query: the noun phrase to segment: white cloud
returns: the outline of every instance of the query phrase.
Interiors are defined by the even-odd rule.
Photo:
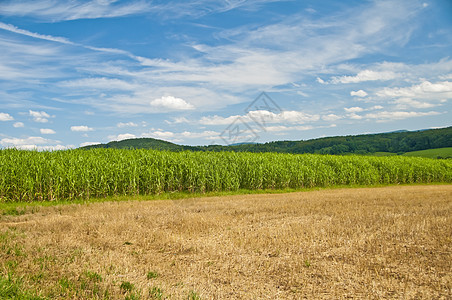
[[[119,141],[128,139],[132,139],[137,138],[137,136],[133,134],[127,133],[123,134],[119,134],[115,136],[110,136],[108,137],[110,141]]]
[[[364,109],[360,107],[351,107],[349,108],[344,108],[345,111],[349,113],[353,113],[360,112],[364,111]]]
[[[380,97],[398,98],[400,97],[418,99],[429,99],[448,98],[452,98],[452,82],[446,81],[432,83],[428,81],[423,81],[422,83],[408,87],[398,88],[385,88],[377,92],[376,95]]]
[[[367,92],[366,92],[362,90],[357,90],[359,91],[351,91],[350,94],[352,96],[362,97],[366,97],[368,95]]]
[[[15,119],[10,115],[8,113],[4,113],[0,112],[0,121],[11,121]]]
[[[18,128],[20,128],[24,127],[24,123],[20,122],[15,122],[13,125],[13,127]]]
[[[422,109],[425,108],[431,108],[439,105],[440,104],[436,104],[414,100],[410,98],[401,98],[394,101],[395,104],[397,109],[406,109],[411,107],[414,108]]]
[[[164,121],[168,124],[175,124],[190,123],[190,122],[187,118],[183,117],[176,117],[171,119],[173,119],[173,121],[166,120]]]
[[[66,44],[70,44],[72,45],[75,43],[73,43],[67,39],[62,37],[56,37],[48,35],[44,35],[36,33],[21,29],[13,25],[0,22],[0,29],[1,29],[19,34],[24,35],[31,37],[40,39],[50,41]],[[0,12],[1,10],[1,5],[0,7]]]
[[[442,75],[438,77],[442,80],[452,80],[452,74],[445,74],[447,75]]]
[[[275,123],[296,123],[301,124],[309,122],[314,122],[320,120],[320,115],[316,114],[310,114],[298,111],[283,111],[279,113],[276,113],[265,110],[258,110],[256,111],[251,111],[244,115],[235,115],[227,117],[223,117],[216,115],[212,116],[202,117],[199,121],[200,124],[205,125],[228,125],[234,122],[239,118],[244,122],[249,123],[258,122],[264,125],[268,123],[274,124]]]
[[[16,138],[2,138],[4,139],[0,140],[0,144],[4,146],[9,145],[13,145],[15,146],[29,144],[45,144],[50,142],[51,140],[46,139],[41,137],[29,137],[24,139]]]
[[[200,119],[199,122],[202,125],[228,125],[235,121],[236,119],[242,117],[238,115],[236,115],[227,117],[223,117],[216,115],[212,116],[205,116]]]
[[[86,90],[86,89],[107,91],[112,90],[116,90],[133,91],[139,88],[139,86],[120,79],[114,79],[101,77],[99,78],[87,78],[75,80],[67,81],[63,81],[57,84],[61,87],[78,89],[80,88]]]
[[[117,122],[117,127],[121,128],[128,127],[136,127],[139,125],[133,122],[129,122],[125,123],[119,122],[118,124]]]
[[[55,131],[51,129],[47,129],[41,128],[40,131],[41,134],[53,134],[57,133]]]
[[[319,77],[317,77],[316,81],[321,84],[325,84],[325,81]]]
[[[79,126],[72,126],[70,127],[71,131],[76,132],[84,132],[93,131],[94,129],[85,125],[81,125]]]
[[[33,119],[34,122],[42,123],[46,123],[48,122],[48,118],[52,117],[47,113],[43,111],[39,112],[40,111],[35,111],[29,110],[29,114]]]
[[[342,117],[335,114],[327,114],[329,115],[324,115],[322,116],[322,120],[327,121],[335,121],[341,119]]]
[[[150,103],[151,106],[157,108],[174,111],[177,110],[193,110],[195,107],[191,104],[180,98],[178,98],[171,96],[163,96],[163,97],[156,99],[152,100]]]
[[[220,132],[212,131],[194,132],[183,131],[180,135],[182,138],[186,138],[190,139],[199,138],[213,139],[218,137],[220,134]]]
[[[83,147],[93,145],[102,144],[99,142],[84,142],[80,144],[79,147]]]
[[[66,71],[75,68],[81,73],[103,77],[70,80],[60,83],[59,87],[66,86],[71,94],[83,95],[70,101],[76,104],[84,104],[110,111],[120,112],[126,114],[147,112],[164,111],[196,108],[206,110],[249,100],[243,92],[253,90],[269,90],[274,86],[287,84],[318,73],[319,68],[327,72],[331,65],[362,56],[406,39],[410,35],[411,20],[416,17],[417,8],[407,3],[373,3],[340,12],[328,20],[323,19],[309,20],[297,14],[265,26],[249,25],[218,33],[220,42],[218,46],[199,45],[193,46],[203,52],[199,57],[180,60],[152,59],[137,56],[124,50],[94,47],[76,43],[64,38],[34,33],[5,24],[5,29],[35,38],[61,43],[105,53],[126,56],[117,60],[113,58],[107,63],[92,55],[92,61],[77,62],[76,66],[67,54],[60,56],[60,48],[53,47],[54,55],[44,55],[48,61],[52,57],[56,62],[52,64],[58,72],[48,71],[49,77],[58,74],[58,78],[68,78]],[[70,5],[65,2],[44,0],[21,2],[10,1],[0,5],[0,13],[7,15],[25,15],[46,19],[65,20],[81,18],[107,17],[145,12],[164,12],[179,15],[175,11],[191,16],[195,13],[220,11],[238,8],[249,8],[269,1],[224,1],[214,2],[206,0],[160,4],[137,2],[122,4],[118,2],[99,1],[93,2],[71,1]],[[182,95],[191,101],[168,104],[155,102],[153,106],[149,106],[149,100],[168,94]],[[91,93],[99,87],[99,94],[106,90],[104,99]],[[16,75],[29,73],[16,68]],[[134,59],[133,64],[125,63],[125,59]],[[131,91],[120,95],[118,90]],[[36,70],[43,70],[35,62]],[[299,40],[305,41],[300,48]],[[108,90],[117,92],[112,95]],[[111,79],[116,76],[122,79]]]
[[[78,0],[68,1],[40,0],[42,1],[26,0],[24,1],[3,1],[0,5],[0,14],[10,16],[30,16],[47,21],[57,21],[83,19],[109,18],[125,16],[135,14],[141,14],[149,11],[151,7],[146,1],[130,1],[124,4],[120,4],[110,0],[102,1],[82,1]]]
[[[382,111],[382,112],[366,114],[364,117],[370,119],[385,119],[390,120],[399,119],[403,119],[415,117],[431,116],[440,114],[441,113],[435,111],[425,112],[418,112],[410,111],[412,112],[404,111]]]
[[[345,76],[333,77],[331,82],[335,84],[342,83],[346,84],[347,83],[356,83],[368,81],[373,81],[380,80],[384,81],[394,79],[398,77],[399,77],[399,75],[391,71],[378,71],[368,70],[364,70],[360,72],[355,76]]]
[[[157,130],[144,135],[146,137],[150,137],[160,139],[169,139],[175,137],[175,135],[174,133],[169,131]]]
[[[355,114],[357,113],[351,113],[347,115],[348,118],[354,120],[360,120],[364,118],[360,115]]]
[[[61,141],[57,141],[43,138],[44,137],[29,137],[25,138],[4,138],[0,140],[0,145],[4,146],[5,147],[14,147],[22,149],[28,149],[33,150],[31,149],[45,150],[45,148],[39,148],[38,145],[51,144],[59,144],[60,142]],[[61,146],[45,146],[48,147],[64,147],[60,145]]]
[[[280,125],[278,126],[269,126],[265,128],[267,130],[265,131],[274,132],[280,132],[297,130],[298,131],[302,131],[311,130],[316,128],[310,125],[300,126],[288,126]]]

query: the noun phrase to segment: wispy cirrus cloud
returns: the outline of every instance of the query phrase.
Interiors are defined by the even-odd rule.
[[[366,4],[349,11],[346,19],[342,13],[327,20],[322,19],[307,22],[305,18],[294,15],[272,24],[258,27],[252,26],[244,27],[232,32],[224,32],[218,45],[194,44],[193,49],[201,53],[200,57],[181,60],[174,60],[139,57],[125,50],[89,46],[75,43],[66,38],[40,34],[18,28],[12,25],[2,24],[4,30],[46,41],[60,43],[118,57],[109,61],[108,65],[101,63],[101,57],[92,56],[87,64],[80,63],[77,67],[79,77],[94,71],[104,76],[97,78],[79,78],[61,81],[55,87],[70,88],[74,94],[83,96],[69,100],[108,110],[128,113],[153,112],[148,102],[166,95],[183,95],[189,99],[189,105],[185,105],[186,110],[191,105],[208,110],[217,107],[249,100],[245,93],[249,91],[264,90],[298,81],[326,65],[336,64],[363,55],[392,43],[398,43],[410,34],[408,16],[412,18],[420,9],[416,6],[403,1],[403,13],[395,14],[389,6],[381,3]],[[375,74],[381,75],[386,73],[373,71],[369,74],[362,73],[359,80],[375,78]],[[245,1],[229,2],[230,7],[244,7],[252,3]],[[122,57],[135,60],[132,64],[124,65]],[[346,77],[337,80],[358,80]],[[93,90],[104,96],[92,95]],[[59,72],[65,75],[66,70],[60,68]],[[201,1],[212,5],[213,1]],[[303,48],[298,44],[303,40]],[[119,91],[112,95],[111,90]],[[222,98],[221,102],[212,100]],[[105,78],[121,76],[122,78]],[[197,2],[190,5],[201,5]],[[260,1],[261,4],[269,1]],[[356,30],[357,23],[360,29]]]
[[[38,1],[28,0],[11,0],[0,3],[0,14],[8,16],[26,16],[34,18],[44,22],[54,22],[83,19],[88,19],[111,18],[150,13],[160,16],[166,19],[174,19],[187,17],[196,19],[209,14],[220,13],[238,9],[253,11],[268,3],[279,2],[287,2],[291,0],[230,0],[226,1],[204,0],[195,0],[185,1],[171,0],[167,1],[133,0],[122,4],[117,1],[81,0],[66,1],[50,0],[42,0]]]
[[[7,24],[2,22],[0,22],[0,29],[27,36],[43,40],[51,41],[59,43],[72,45],[76,44],[63,37],[57,37],[49,35],[45,35],[37,33],[32,32],[27,30],[21,29],[11,24]]]
[[[372,113],[367,114],[363,117],[370,119],[388,120],[399,119],[404,119],[416,117],[431,116],[440,114],[440,112],[432,111],[427,112],[407,111],[380,111],[382,112]]]
[[[0,14],[10,16],[29,16],[46,22],[50,21],[53,22],[70,20],[83,19],[112,18],[137,14],[141,14],[149,11],[151,7],[148,1],[130,1],[125,4],[115,3],[118,1],[105,1],[79,0],[69,1],[47,0],[35,1],[25,0],[2,1],[0,4]]]

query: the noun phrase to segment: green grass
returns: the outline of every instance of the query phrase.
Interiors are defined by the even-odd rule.
[[[0,274],[0,299],[9,299],[32,300],[43,300],[47,298],[45,298],[38,295],[34,292],[25,289],[20,278],[17,278],[10,274],[5,277]]]
[[[159,274],[156,272],[151,272],[153,271],[147,273],[147,279],[154,279],[159,277]]]
[[[396,153],[386,152],[374,152],[376,153],[372,153],[371,155],[379,157],[389,156],[393,156],[397,155]]]
[[[443,159],[452,158],[452,147],[448,147],[446,148],[441,148],[424,150],[418,151],[408,152],[402,155],[404,155],[405,156],[418,157],[435,158],[433,159],[441,158]]]
[[[192,196],[196,194],[235,193],[242,191],[297,190],[324,187],[444,182],[448,183],[452,181],[452,160],[433,160],[425,158],[394,156],[388,157],[315,155],[309,154],[297,155],[293,154],[212,152],[174,152],[150,150],[127,150],[109,149],[75,150],[43,152],[6,149],[0,151],[0,203],[51,203],[92,201],[90,199],[133,198],[143,196],[153,198],[178,198]],[[1,205],[4,214],[20,214],[24,212],[20,206]]]

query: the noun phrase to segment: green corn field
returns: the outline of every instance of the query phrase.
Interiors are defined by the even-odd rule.
[[[47,152],[29,151],[13,149],[2,149],[0,153],[0,202],[23,202],[86,199],[99,197],[131,195],[152,195],[166,192],[183,191],[189,192],[236,191],[240,189],[272,189],[326,187],[341,185],[365,185],[411,183],[452,182],[452,161],[412,157],[392,156],[388,157],[355,156],[305,155],[264,153],[202,152],[174,152],[150,150],[126,150],[110,149],[72,150]]]

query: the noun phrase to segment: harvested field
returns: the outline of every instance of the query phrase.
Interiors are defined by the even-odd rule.
[[[113,202],[40,208],[37,212],[16,216],[0,216],[0,296],[10,295],[37,296],[60,299],[88,298],[133,299],[245,299],[359,298],[452,299],[452,185],[400,186],[376,188],[336,189],[284,194],[245,195],[178,200]]]

